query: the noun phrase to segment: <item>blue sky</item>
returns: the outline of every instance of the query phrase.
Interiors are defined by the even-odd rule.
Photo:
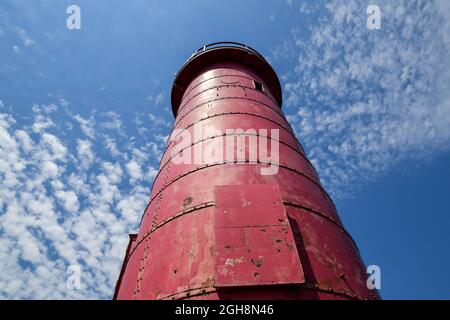
[[[282,81],[284,98],[283,109],[338,207],[341,217],[358,244],[366,264],[376,264],[382,268],[382,298],[449,298],[450,229],[450,99],[448,87],[450,76],[450,3],[444,0],[428,1],[227,1],[225,5],[214,1],[74,0],[3,0],[0,8],[0,298],[107,299],[111,297],[130,232],[136,231],[171,127],[170,89],[174,74],[194,50],[206,43],[218,41],[239,41],[256,48],[272,63]],[[382,30],[366,29],[366,9],[369,4],[379,4],[382,15]],[[66,289],[68,265],[79,265],[82,270],[82,290]],[[66,9],[71,3],[81,7],[81,30],[68,30]]]

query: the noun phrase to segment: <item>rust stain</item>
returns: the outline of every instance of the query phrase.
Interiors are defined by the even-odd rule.
[[[260,267],[264,264],[264,261],[262,257],[260,257],[256,259],[251,259],[251,261],[255,266],[259,268]]]
[[[188,198],[184,199],[183,203],[183,207],[185,207],[192,203],[193,202],[193,198],[191,197],[186,197]]]
[[[214,279],[209,277],[202,283],[202,287],[206,287],[213,286],[214,284]]]

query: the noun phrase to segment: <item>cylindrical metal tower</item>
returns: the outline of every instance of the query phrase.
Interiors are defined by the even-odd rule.
[[[116,286],[114,299],[377,299],[379,293],[368,289],[366,283],[367,275],[356,245],[341,223],[333,203],[321,184],[315,170],[307,158],[293,131],[281,110],[282,96],[278,77],[267,61],[254,49],[238,43],[216,43],[201,48],[186,62],[177,75],[172,88],[172,107],[175,118],[172,134],[161,161],[159,173],[154,181],[150,200],[141,221],[139,233],[131,236],[121,273]]]

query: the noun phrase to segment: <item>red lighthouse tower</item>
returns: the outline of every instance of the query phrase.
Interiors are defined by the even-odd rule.
[[[367,274],[355,243],[342,224],[331,199],[322,186],[315,170],[309,161],[281,109],[282,101],[281,87],[277,75],[267,61],[254,49],[238,43],[216,43],[201,48],[184,64],[174,80],[171,100],[175,119],[172,134],[161,162],[159,172],[153,183],[151,198],[142,218],[139,233],[131,236],[120,276],[116,288],[114,299],[377,299],[379,294],[366,286]]]

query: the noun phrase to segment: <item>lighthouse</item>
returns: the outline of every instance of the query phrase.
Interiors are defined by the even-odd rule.
[[[232,42],[220,42],[201,47],[184,64],[174,79],[171,95],[174,125],[153,184],[149,202],[144,211],[138,233],[131,235],[113,299],[146,299],[169,300],[196,299],[379,299],[378,292],[367,287],[367,273],[355,242],[342,224],[332,200],[322,185],[318,176],[282,111],[282,90],[276,73],[263,56],[249,46]]]

